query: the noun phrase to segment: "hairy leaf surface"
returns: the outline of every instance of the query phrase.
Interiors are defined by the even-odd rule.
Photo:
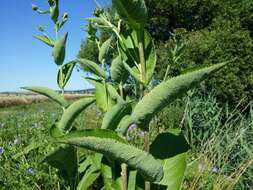
[[[85,70],[99,77],[101,77],[105,79],[106,78],[106,74],[104,70],[96,64],[96,63],[86,59],[78,59],[78,60],[82,66],[83,66]]]
[[[58,65],[62,65],[64,61],[65,57],[65,48],[68,35],[68,33],[66,33],[62,38],[55,42],[55,44],[52,51],[52,54],[54,58],[55,63]]]
[[[93,130],[89,130],[73,132],[68,134],[64,137],[58,139],[57,141],[61,143],[65,143],[81,147],[101,153],[111,158],[127,164],[131,167],[134,168],[148,180],[154,182],[155,181],[159,182],[163,177],[163,173],[162,166],[159,161],[155,160],[152,155],[137,148],[128,144],[124,139],[117,135],[117,133],[110,130],[98,129]]]
[[[49,98],[63,107],[65,107],[66,108],[69,104],[63,97],[52,89],[51,89],[47,87],[39,87],[33,86],[35,87],[22,87],[22,89],[28,90],[45,96]]]

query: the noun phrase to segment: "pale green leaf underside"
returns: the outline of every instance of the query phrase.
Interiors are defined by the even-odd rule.
[[[54,46],[52,50],[52,54],[54,58],[55,63],[58,65],[62,65],[64,61],[65,57],[65,48],[68,35],[68,34],[67,32],[64,36],[57,41],[56,41]]]
[[[54,47],[54,43],[55,43],[52,39],[47,36],[34,36],[35,38],[43,42],[49,46],[52,47]]]
[[[130,117],[125,120],[121,122],[120,130],[123,134],[127,132],[128,126],[132,123],[136,123],[141,129],[148,130],[149,123],[152,118],[156,114],[171,103],[176,99],[179,98],[186,92],[198,84],[213,73],[223,67],[227,63],[221,63],[219,64],[188,73],[172,78],[165,82],[163,82],[156,87],[149,93],[143,97],[143,98],[135,107]]]
[[[105,58],[108,51],[110,47],[111,41],[113,39],[110,38],[106,40],[102,45],[99,52],[99,59],[100,63],[102,63],[104,59]]]
[[[144,178],[152,182],[156,181],[158,182],[162,179],[163,175],[162,165],[159,161],[155,160],[152,155],[126,143],[126,141],[120,137],[114,132],[109,130],[99,129],[101,130],[95,129],[97,130],[89,130],[78,132],[73,132],[68,134],[64,137],[58,139],[57,141],[61,143],[65,143],[81,147],[101,153],[111,158],[127,164],[129,166],[135,169],[144,176]]]
[[[22,87],[22,89],[28,90],[45,96],[49,98],[57,103],[63,107],[65,107],[66,108],[69,104],[63,97],[52,89],[51,89],[47,87],[39,87],[36,86],[32,87]]]

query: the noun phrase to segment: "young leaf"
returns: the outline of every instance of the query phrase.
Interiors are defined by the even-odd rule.
[[[102,45],[99,52],[99,62],[102,63],[104,58],[105,58],[108,51],[110,47],[112,39],[110,38],[106,40]]]
[[[125,163],[131,167],[135,169],[147,180],[152,182],[156,181],[158,182],[163,178],[163,173],[162,166],[159,161],[155,160],[152,155],[139,149],[134,146],[129,145],[124,139],[117,135],[117,133],[110,130],[100,129],[93,130],[89,130],[72,132],[56,140],[60,143],[64,143],[73,145],[81,147],[101,153],[111,158],[119,161]]]
[[[49,88],[45,87],[23,87],[21,88],[27,90],[32,91],[45,96],[49,98],[63,107],[65,107],[66,108],[69,104],[63,97],[53,90]]]
[[[144,28],[145,25],[147,21],[147,9],[144,0],[112,0],[113,5],[116,9],[119,15],[128,22],[128,24],[134,28],[135,29],[139,29]]]
[[[61,118],[61,119],[58,124],[58,127],[60,130],[65,132],[70,130],[73,122],[80,113],[95,101],[93,98],[83,98],[81,99],[76,101],[69,106],[64,112]]]
[[[59,70],[58,72],[57,79],[58,86],[62,89],[64,89],[64,88],[71,76],[71,75],[76,63],[76,61],[72,61],[68,63],[63,65],[62,66]]]
[[[54,47],[54,43],[55,43],[52,39],[47,36],[43,35],[44,36],[34,36],[35,38],[43,42],[49,46],[52,47]]]
[[[158,135],[151,145],[150,147],[150,151],[153,156],[158,159],[161,159],[163,163],[163,167],[164,175],[162,180],[158,183],[157,184],[165,186],[167,186],[167,189],[174,190],[179,190],[181,186],[181,184],[183,180],[184,174],[186,167],[186,159],[187,151],[189,150],[189,146],[187,142],[182,134],[179,130],[171,130],[167,133],[163,133]]]
[[[96,104],[99,109],[101,109],[102,112],[105,112],[109,110],[115,103],[115,101],[111,95],[111,94],[108,89],[110,88],[110,85],[102,81],[96,80],[97,79],[86,78],[91,84],[95,86],[95,92]],[[115,94],[114,93],[115,98],[117,98]]]
[[[56,42],[54,48],[53,46],[52,54],[54,58],[55,63],[58,65],[62,65],[64,61],[65,57],[65,48],[68,35],[68,33],[66,33],[63,37]]]
[[[64,145],[66,146],[61,146],[56,149],[45,157],[42,162],[46,162],[47,163],[53,167],[59,169],[60,172],[64,179],[66,179],[69,183],[72,189],[74,189],[76,185],[75,182],[76,184],[77,165],[77,159],[76,148],[72,147],[74,146]]]
[[[96,64],[96,63],[86,59],[78,59],[79,63],[83,66],[85,70],[97,76],[97,77],[101,77],[105,79],[106,78],[106,74],[104,70]]]
[[[129,75],[127,70],[125,68],[120,56],[118,56],[112,61],[110,69],[111,73],[111,78],[114,82],[118,83],[122,82],[123,83],[127,80],[128,76]]]
[[[103,119],[102,126],[101,128],[103,129],[107,129],[114,130],[116,129],[119,123],[124,116],[131,113],[131,106],[129,102],[124,102],[126,103],[118,103],[115,105],[107,112],[106,113]]]
[[[125,67],[134,78],[141,82],[145,85],[148,85],[153,75],[156,63],[156,58],[157,60],[154,44],[152,38],[148,32],[148,31],[144,30],[144,49],[145,63],[145,67],[146,73],[145,80],[141,79],[140,68],[136,66],[140,63],[138,45],[137,31],[135,30],[127,30],[122,32],[124,33],[121,35],[122,41],[118,41],[118,49],[121,56],[123,60],[127,65],[125,65]]]
[[[182,96],[186,92],[198,84],[213,73],[217,71],[223,67],[227,63],[221,63],[219,64],[188,73],[172,78],[165,82],[163,82],[156,87],[149,93],[143,97],[143,98],[135,107],[131,115],[131,119],[128,119],[124,126],[121,126],[125,133],[128,127],[125,126],[135,122],[138,126],[144,130],[148,130],[149,123],[155,114],[156,114],[176,99]]]
[[[56,24],[58,20],[59,12],[59,0],[54,0],[52,4],[52,2],[48,4],[50,4],[50,16],[54,23]]]

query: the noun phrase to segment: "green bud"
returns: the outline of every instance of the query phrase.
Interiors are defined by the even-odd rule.
[[[68,19],[68,15],[69,16],[67,12],[65,12],[62,17],[63,21],[64,20]]]
[[[45,32],[45,30],[44,26],[40,25],[39,25],[37,29],[39,30],[37,31],[44,32]]]
[[[32,9],[33,11],[37,11],[39,7],[36,5],[32,4]]]
[[[100,17],[104,12],[105,11],[101,8],[96,8],[93,14],[95,15],[93,16]]]

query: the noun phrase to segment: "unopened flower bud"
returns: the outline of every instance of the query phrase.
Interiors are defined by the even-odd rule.
[[[37,11],[38,10],[38,6],[33,4],[32,5],[32,9],[33,11]]]

